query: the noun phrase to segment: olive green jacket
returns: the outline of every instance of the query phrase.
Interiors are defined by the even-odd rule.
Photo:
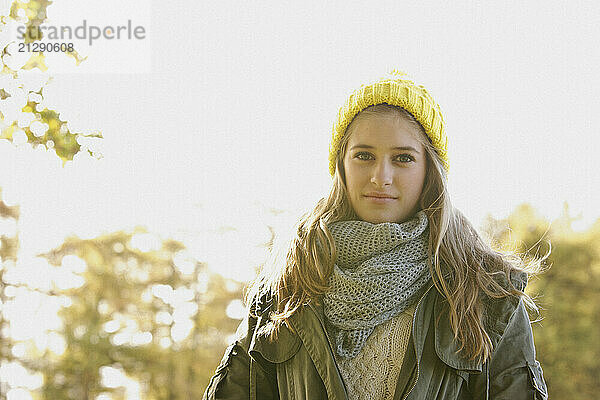
[[[547,392],[540,365],[536,360],[530,321],[522,300],[514,299],[491,300],[487,307],[488,332],[494,345],[494,351],[490,360],[484,364],[461,357],[450,326],[442,296],[431,285],[418,302],[413,319],[412,333],[398,381],[394,399],[491,399],[496,400],[547,399]],[[325,329],[323,309],[313,302],[292,316],[291,324],[295,333],[285,327],[280,330],[277,340],[270,342],[260,329],[267,323],[267,312],[257,318],[246,317],[238,329],[238,339],[227,348],[224,356],[205,392],[204,399],[282,399],[337,400],[348,399],[347,392],[334,358],[332,346]]]

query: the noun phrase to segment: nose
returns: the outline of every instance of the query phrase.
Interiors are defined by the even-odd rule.
[[[381,160],[374,165],[371,176],[371,183],[379,187],[382,187],[391,185],[393,180],[393,166],[388,162]]]

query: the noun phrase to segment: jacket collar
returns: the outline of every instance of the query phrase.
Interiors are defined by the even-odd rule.
[[[253,353],[257,352],[266,360],[273,363],[279,363],[289,360],[299,349],[303,342],[313,348],[319,340],[318,347],[326,352],[320,354],[330,354],[333,363],[333,350],[328,342],[325,326],[325,319],[322,302],[311,301],[308,306],[301,308],[292,316],[291,320],[295,333],[285,326],[280,327],[277,340],[271,342],[264,332],[269,320],[265,317],[259,317],[253,330],[249,351]],[[435,351],[440,360],[454,369],[472,372],[481,372],[483,366],[481,362],[474,360],[470,360],[460,355],[459,350],[460,345],[454,337],[448,317],[448,312],[444,309],[443,298],[434,287],[430,287],[427,292],[419,302],[415,311],[412,330],[413,338],[419,359],[422,353],[426,337],[430,332],[424,327],[429,325],[433,318]],[[318,357],[317,353],[311,356]],[[322,331],[322,335],[317,334]]]

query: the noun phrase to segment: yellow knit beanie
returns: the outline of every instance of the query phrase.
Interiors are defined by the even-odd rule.
[[[358,113],[369,106],[385,103],[391,105],[402,107],[413,115],[417,121],[421,124],[443,162],[446,172],[449,168],[447,149],[447,139],[444,127],[444,120],[439,106],[422,85],[416,85],[406,77],[405,73],[394,70],[386,76],[368,84],[362,85],[352,92],[338,112],[337,118],[333,125],[332,134],[329,150],[329,171],[332,177],[335,172],[335,160],[340,148],[341,142],[346,132],[347,127]]]

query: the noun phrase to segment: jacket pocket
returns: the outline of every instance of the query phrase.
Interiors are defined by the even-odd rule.
[[[531,384],[535,390],[535,400],[547,400],[548,396],[547,389],[543,376],[543,373],[540,364],[536,360],[534,364],[527,362],[527,367],[529,371],[529,375]]]

